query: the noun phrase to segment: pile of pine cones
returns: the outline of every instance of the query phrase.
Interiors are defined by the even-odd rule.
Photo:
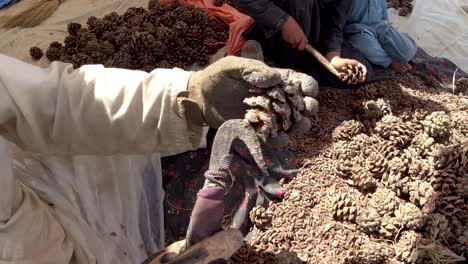
[[[205,10],[176,1],[169,3],[161,3],[154,0],[150,0],[148,9],[140,8],[129,8],[122,16],[114,12],[106,15],[102,18],[90,17],[86,26],[76,23],[70,23],[67,28],[69,35],[64,39],[63,44],[58,42],[52,42],[44,54],[51,62],[56,60],[71,63],[77,68],[86,64],[102,64],[107,67],[113,67],[151,71],[156,68],[168,68],[175,67],[184,68],[195,63],[202,65],[208,64],[209,55],[214,53],[226,44],[229,33],[228,25],[216,18],[210,18]],[[38,60],[43,56],[43,52],[37,47],[30,48],[30,54],[33,59]]]
[[[468,182],[468,138],[466,134],[467,119],[457,112],[447,113],[441,111],[435,112],[416,112],[407,116],[393,116],[391,107],[384,101],[380,99],[376,101],[364,101],[357,120],[344,121],[333,133],[334,145],[334,156],[338,161],[336,168],[336,174],[369,196],[366,208],[357,208],[353,201],[342,195],[336,199],[333,215],[335,219],[355,223],[367,234],[384,239],[396,240],[395,258],[405,263],[415,263],[418,258],[415,246],[424,233],[445,242],[458,255],[468,255],[468,192],[466,186]],[[349,258],[356,258],[351,263],[363,258],[363,251],[349,253]]]
[[[412,0],[387,0],[388,6],[390,8],[394,8],[398,10],[400,16],[407,16],[411,13],[413,9],[413,5]]]

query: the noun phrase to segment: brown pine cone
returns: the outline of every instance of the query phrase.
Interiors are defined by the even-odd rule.
[[[377,152],[374,152],[370,154],[366,160],[365,165],[367,170],[373,174],[374,178],[376,178],[380,179],[385,172],[387,171],[387,167],[388,161],[383,155]]]
[[[372,233],[377,232],[380,228],[381,221],[382,219],[376,210],[372,208],[366,208],[361,210],[356,218],[356,222],[363,231],[369,234]]]
[[[91,64],[92,64],[92,58],[86,54],[82,53],[78,53],[72,56],[72,62],[73,64],[75,69],[80,67],[84,65]]]
[[[352,66],[353,65],[348,65],[346,71],[341,73],[339,75],[342,81],[348,84],[356,84],[359,82],[363,75],[363,72],[361,68]]]
[[[377,187],[375,179],[373,178],[373,174],[368,171],[364,170],[362,168],[360,169],[354,169],[351,179],[353,183],[353,185],[357,187],[360,191],[365,192],[373,192],[376,188]]]
[[[352,249],[347,253],[347,257],[345,259],[345,263],[350,264],[378,264],[385,263],[390,251],[387,245],[383,243],[369,242],[360,247],[359,250]]]
[[[76,49],[77,47],[78,39],[74,36],[70,35],[68,36],[64,39],[64,41],[65,47],[69,49]]]
[[[429,134],[431,136],[437,138],[439,137],[442,138],[449,135],[450,134],[451,126],[451,120],[449,115],[444,112],[440,111],[436,112],[434,112],[431,114],[425,117],[425,119],[421,121],[421,123],[424,127],[425,132]]]
[[[58,41],[54,41],[50,43],[49,47],[55,48],[57,49],[61,49],[63,45],[59,42]]]
[[[373,193],[368,203],[368,206],[375,209],[381,216],[389,216],[393,215],[396,209],[397,209],[400,202],[395,193],[391,190],[384,188],[378,188],[376,192]]]
[[[362,132],[363,126],[361,123],[355,120],[347,120],[345,121],[344,121],[336,128],[335,129],[332,135],[332,136],[335,141],[346,140],[351,140],[351,138],[360,133]]]
[[[82,25],[79,23],[72,22],[67,25],[67,29],[68,33],[72,36],[77,36],[79,30],[81,29]]]
[[[406,263],[410,263],[412,264],[417,262],[418,256],[418,251],[417,247],[419,239],[420,239],[420,235],[413,231],[404,231],[401,236],[397,243],[394,246],[397,259]]]
[[[382,138],[392,141],[395,145],[399,147],[403,147],[410,143],[414,135],[413,132],[412,127],[408,124],[404,122],[400,121],[400,119],[393,116],[388,115],[388,116],[383,117],[381,121],[377,123],[375,130]]]
[[[351,177],[353,173],[354,167],[354,165],[352,161],[348,160],[344,160],[344,161],[336,163],[336,168],[335,170],[337,175],[342,178],[347,179]]]
[[[388,168],[389,168],[387,172],[383,175],[382,179],[384,183],[387,187],[391,189],[395,189],[395,185],[404,178],[405,173],[407,170],[406,164],[404,162],[400,157],[395,157],[389,161]]]
[[[457,171],[467,173],[468,171],[468,146],[458,145],[459,144],[451,146],[440,146],[434,148],[431,154],[433,158],[434,162],[434,167],[439,170],[453,171]]]
[[[412,180],[424,180],[429,178],[432,176],[434,169],[433,170],[433,165],[431,161],[427,159],[417,159],[413,160],[408,169],[408,173]]]
[[[431,183],[435,191],[437,191],[441,192],[445,195],[449,195],[454,193],[458,190],[456,173],[455,175],[452,171],[435,171],[432,180],[431,178]]]
[[[42,58],[44,54],[42,50],[38,47],[31,47],[29,51],[30,55],[33,60],[38,60]]]
[[[418,181],[411,182],[409,188],[410,201],[414,204],[420,206],[422,209],[426,204],[426,203],[430,202],[436,193],[435,192],[431,184],[431,183],[424,181],[416,180]]]
[[[389,141],[383,141],[376,146],[376,151],[377,153],[381,153],[383,155],[389,160],[390,160],[401,154],[401,150],[395,146],[393,142]]]
[[[426,226],[425,225],[424,229],[429,235],[429,236],[434,238],[437,239],[445,240],[448,232],[447,232],[449,228],[449,222],[447,218],[443,215],[439,213],[434,213],[429,216]]]
[[[46,58],[51,62],[59,60],[62,54],[62,53],[61,49],[54,47],[49,47],[46,51]]]
[[[414,148],[418,150],[419,154],[423,156],[427,155],[431,150],[431,149],[435,142],[434,138],[425,133],[419,133],[417,134],[416,134],[411,143]]]
[[[380,99],[367,101],[364,103],[363,112],[363,118],[368,119],[378,119],[386,115],[387,115],[391,114],[391,109],[388,103],[383,100],[384,99],[378,98]]]
[[[359,155],[362,149],[360,145],[355,143],[356,142],[342,141],[338,141],[333,144],[334,150],[333,154],[334,158],[342,160],[350,160]]]
[[[346,194],[342,194],[335,197],[333,209],[333,217],[337,220],[352,222],[354,222],[356,219],[358,212],[358,208],[355,202]]]
[[[418,207],[411,203],[407,202],[400,204],[398,210],[395,211],[395,216],[406,228],[414,230],[418,230],[424,226],[427,220],[427,218],[424,214]]]
[[[396,237],[400,230],[402,226],[402,224],[397,218],[393,217],[385,217],[381,218],[381,224],[378,233],[385,238],[389,239],[393,239]]]

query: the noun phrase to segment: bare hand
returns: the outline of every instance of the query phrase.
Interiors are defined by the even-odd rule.
[[[307,38],[301,27],[295,20],[295,19],[290,16],[289,16],[287,20],[282,29],[282,37],[285,42],[289,43],[292,47],[301,51],[303,51],[308,42]]]
[[[342,72],[346,71],[348,65],[352,65],[351,66],[360,68],[363,74],[362,75],[361,79],[358,81],[363,82],[364,82],[366,78],[367,74],[367,68],[357,60],[349,59],[342,58],[338,56],[334,56],[330,61],[332,65],[338,72]]]

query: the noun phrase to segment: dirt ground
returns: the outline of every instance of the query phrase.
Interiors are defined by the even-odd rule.
[[[258,227],[252,239],[231,259],[232,263],[443,263],[453,263],[463,260],[462,255],[468,256],[468,210],[467,206],[468,160],[467,131],[468,121],[468,97],[431,87],[413,75],[400,75],[395,80],[369,85],[357,92],[330,91],[322,92],[319,98],[321,109],[310,132],[292,141],[289,147],[299,155],[302,165],[300,174],[286,186],[289,190],[284,200],[251,217]]]

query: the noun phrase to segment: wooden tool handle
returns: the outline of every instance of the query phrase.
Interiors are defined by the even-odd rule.
[[[326,68],[333,74],[339,78],[341,79],[339,73],[331,64],[321,53],[311,46],[312,45],[307,44],[305,48],[306,51],[313,56]]]

